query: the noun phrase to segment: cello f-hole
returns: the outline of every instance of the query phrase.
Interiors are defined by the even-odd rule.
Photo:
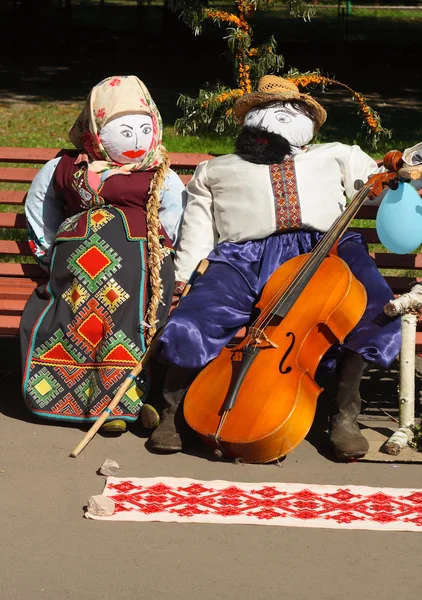
[[[292,338],[290,345],[283,356],[280,362],[279,369],[281,374],[287,374],[292,370],[291,366],[286,367],[286,368],[287,369],[283,370],[284,363],[291,352],[294,346],[296,340],[295,335],[293,332],[289,332],[286,334],[286,338],[287,337],[291,336]]]

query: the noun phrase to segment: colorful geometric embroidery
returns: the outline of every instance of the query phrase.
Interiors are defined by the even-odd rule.
[[[88,369],[78,366],[55,366],[54,372],[59,374],[66,385],[71,388],[83,377],[88,373]]]
[[[75,393],[83,405],[87,408],[97,399],[101,392],[95,377],[95,373],[91,373],[88,379],[75,389]]]
[[[302,225],[301,214],[294,162],[293,158],[285,158],[281,164],[269,164],[270,174],[274,197],[276,222],[276,231],[300,229]]]
[[[28,382],[28,392],[35,397],[38,406],[42,408],[64,391],[59,382],[54,379],[54,378],[44,366],[43,368],[31,377]]]
[[[103,367],[99,369],[99,373],[100,381],[104,388],[108,390],[117,382],[121,382],[126,375],[132,369],[129,367],[116,367]]]
[[[92,209],[67,221],[63,227],[62,238],[73,243],[59,245],[61,251],[62,271],[68,268],[66,275],[62,274],[55,281],[59,293],[55,295],[53,304],[47,307],[46,318],[35,334],[31,346],[25,392],[34,411],[48,417],[79,422],[92,421],[107,407],[118,388],[143,355],[142,338],[138,328],[148,300],[148,276],[143,276],[137,284],[133,277],[132,255],[138,264],[140,252],[141,273],[147,273],[145,254],[146,242],[124,247],[121,253],[113,244],[115,229],[121,232],[121,220],[115,211],[104,206]],[[149,383],[133,383],[113,413],[113,418],[136,419],[149,390]],[[88,238],[75,237],[80,230],[84,232],[86,223]]]
[[[79,220],[85,216],[81,213],[79,213],[66,219],[60,226],[57,232],[56,236],[60,238],[60,234],[65,233],[76,232],[79,222]],[[85,226],[85,231],[83,232],[81,237],[85,237],[87,233],[87,226]],[[69,239],[67,235],[65,239]]]
[[[77,402],[69,392],[66,396],[55,404],[51,409],[51,413],[59,414],[63,416],[74,416],[81,415],[83,412]]]
[[[112,337],[108,339],[106,344],[103,344],[97,355],[97,361],[104,363],[111,363],[116,366],[135,366],[140,360],[142,352],[121,330]]]
[[[106,395],[95,405],[90,409],[90,413],[92,416],[96,416],[102,413],[105,408],[107,407],[111,400],[111,398],[107,395]],[[112,412],[112,414],[118,416],[123,414],[123,412],[119,405]]]
[[[148,391],[148,386],[145,380],[142,384],[138,383],[134,383],[128,390],[123,397],[121,401],[123,405],[127,408],[130,413],[135,414],[139,412],[140,406],[142,406],[144,402],[145,397]],[[118,388],[117,388],[113,394],[117,393]]]
[[[87,305],[76,315],[76,317],[68,327],[68,336],[74,343],[88,354],[92,360],[95,358],[97,348],[101,342],[107,336],[111,335],[113,323],[111,317],[104,308],[100,306],[98,302],[95,298],[91,298]]]
[[[62,330],[57,330],[53,336],[46,342],[36,349],[35,355],[32,361],[33,364],[44,364],[54,366],[74,366],[86,361],[82,354],[72,347]]]
[[[86,302],[89,297],[89,294],[79,282],[76,278],[73,281],[72,286],[62,294],[63,299],[71,306],[73,313],[75,313],[79,310],[80,306]]]
[[[106,307],[111,314],[122,304],[131,296],[112,278],[97,292],[96,296]]]
[[[105,241],[100,238],[98,234],[93,234],[68,258],[68,268],[77,278],[81,279],[91,293],[95,293],[104,280],[108,280],[117,270],[121,268],[121,259]]]
[[[90,217],[91,229],[95,232],[97,231],[107,223],[116,217],[110,211],[103,209],[95,209],[90,212]]]

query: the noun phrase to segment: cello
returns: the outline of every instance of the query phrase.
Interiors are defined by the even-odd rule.
[[[347,335],[359,322],[366,308],[366,292],[362,284],[355,278],[346,263],[336,255],[337,242],[369,194],[377,196],[385,185],[394,186],[398,179],[397,172],[401,165],[401,153],[393,150],[384,157],[384,165],[391,172],[374,175],[359,190],[342,213],[309,254],[300,255],[289,260],[276,269],[264,287],[256,307],[260,311],[257,319],[249,327],[245,337],[237,346],[224,348],[218,356],[201,371],[190,387],[184,401],[184,415],[188,424],[213,449],[216,456],[240,459],[246,462],[257,463],[271,462],[288,454],[306,437],[314,419],[318,397],[322,390],[314,379],[319,362],[332,345],[342,343]]]

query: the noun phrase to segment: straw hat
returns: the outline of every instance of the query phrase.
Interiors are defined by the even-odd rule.
[[[294,100],[303,102],[310,107],[315,118],[315,130],[318,131],[325,121],[327,116],[325,109],[314,99],[310,95],[301,93],[295,84],[287,79],[272,75],[266,75],[259,80],[257,91],[244,95],[237,100],[233,108],[233,112],[236,119],[240,124],[243,123],[245,117],[248,111],[257,106],[273,102]]]

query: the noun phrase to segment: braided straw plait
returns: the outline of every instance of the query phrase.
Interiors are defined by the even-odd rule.
[[[159,219],[160,197],[160,193],[169,170],[170,164],[170,160],[166,150],[162,147],[162,162],[158,167],[150,186],[148,202],[146,208],[147,218],[148,266],[150,275],[149,279],[151,288],[151,297],[149,302],[145,319],[148,326],[146,334],[146,345],[149,346],[156,332],[156,323],[157,311],[163,296],[163,287],[160,273],[161,269],[161,264],[166,254],[166,250],[161,245],[159,231],[161,223]]]

